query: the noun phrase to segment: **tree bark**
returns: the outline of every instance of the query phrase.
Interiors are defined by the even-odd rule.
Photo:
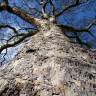
[[[73,44],[70,43],[68,38],[64,36],[63,32],[62,31],[59,27],[54,24],[47,25],[47,28],[46,26],[41,24],[43,26],[42,27],[38,33],[32,37],[29,41],[25,43],[23,50],[19,52],[15,59],[10,63],[5,65],[0,68],[0,96],[94,96],[96,95],[95,91],[96,87],[96,82],[95,84],[96,76],[96,60],[92,57],[93,53],[89,52],[85,49],[79,47],[81,46]]]
[[[2,11],[6,11],[12,14],[16,15],[22,19],[30,24],[35,25],[35,26],[38,25],[40,19],[32,17],[27,14],[25,13],[27,12],[24,12],[16,7],[11,7],[7,4],[4,2],[0,4],[0,13]]]

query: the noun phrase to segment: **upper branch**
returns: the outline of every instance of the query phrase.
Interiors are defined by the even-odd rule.
[[[0,4],[0,11],[6,11],[15,15],[16,15],[27,22],[34,25],[38,25],[38,19],[36,18],[34,18],[28,15],[16,7],[13,7],[13,8],[9,6],[5,3],[4,2]]]
[[[60,27],[65,30],[69,31],[70,32],[75,32],[76,34],[80,32],[88,32],[92,37],[96,38],[92,33],[90,30],[90,28],[94,25],[96,25],[96,20],[92,22],[85,28],[81,29],[77,29],[71,26],[65,25],[57,25]]]
[[[75,7],[83,3],[80,3],[80,0],[76,0],[75,4],[70,5],[63,9],[62,11],[55,15],[57,17],[63,14],[63,13],[71,8]]]
[[[19,34],[14,36],[10,38],[8,38],[10,39],[6,41],[8,41],[12,39],[13,37],[22,36],[22,37],[15,41],[16,42],[10,43],[7,42],[7,44],[1,46],[0,49],[0,55],[1,53],[4,49],[5,49],[15,46],[18,44],[19,44],[23,41],[28,37],[35,35],[38,31],[34,31],[36,32],[30,32],[23,34]]]
[[[8,0],[4,0],[2,1],[6,3],[6,5],[10,4],[8,2]]]
[[[18,34],[18,31],[13,27],[9,25],[0,24],[0,29],[4,28],[8,28],[12,30],[14,30],[12,31],[16,34]]]
[[[52,15],[55,15],[55,11],[56,9],[52,1],[53,0],[49,0],[50,3],[52,7]]]
[[[39,0],[38,2],[42,9],[41,8],[42,12],[41,10],[42,14],[42,17],[46,19],[48,19],[48,16],[46,12],[44,11],[46,11],[46,7],[49,2],[49,0],[46,1],[46,2],[43,0]]]
[[[92,21],[86,28],[81,29],[77,29],[71,26],[65,25],[57,25],[60,27],[68,30],[74,32],[72,31],[77,32],[90,32],[90,28],[94,25],[96,25],[96,20]]]
[[[89,32],[89,28],[87,29],[88,28],[81,29],[77,29],[71,26],[65,25],[57,25],[63,29],[67,30],[71,32]]]

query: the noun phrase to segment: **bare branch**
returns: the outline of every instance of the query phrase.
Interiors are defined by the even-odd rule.
[[[2,1],[6,3],[7,6],[8,4],[8,0],[4,0]]]
[[[0,47],[0,55],[1,53],[4,49],[5,49],[15,46],[19,44],[27,38],[36,34],[37,34],[38,31],[34,31],[36,32],[29,32],[25,34],[21,34],[24,35],[16,41],[12,43],[8,44],[10,43],[8,43]],[[16,34],[16,36],[17,36],[17,35]],[[11,39],[12,39],[12,38],[11,37]]]
[[[14,7],[18,8],[18,9],[20,9],[25,12],[26,14],[29,14],[29,15],[34,15],[34,14],[39,13],[40,16],[43,13],[40,10],[34,7],[34,8],[32,6],[29,6],[29,4],[26,2],[26,0],[24,0],[22,1],[24,3],[24,5],[26,5],[28,7],[29,10],[28,11],[26,9],[22,9],[22,7],[18,7],[16,4],[14,4]],[[29,11],[30,10],[30,11]]]
[[[46,2],[43,0],[39,0],[41,1],[37,1],[40,6],[42,7],[41,12],[42,10],[42,16],[43,18],[48,19],[48,16],[46,12],[45,13],[46,9],[45,11],[47,4],[50,2],[47,0]]]
[[[28,15],[24,12],[20,10],[16,7],[13,7],[13,8],[9,6],[8,7],[5,3],[5,5],[1,3],[0,7],[0,11],[4,11],[4,10],[15,15],[16,15],[27,22],[34,25],[38,25],[38,19],[36,18],[34,18]]]
[[[2,66],[6,59],[5,56],[7,55],[7,50],[8,52],[7,48],[5,51],[6,51],[4,54],[5,55],[1,54],[3,55],[3,59],[0,63],[0,66]]]
[[[52,1],[53,0],[49,0],[50,3],[52,7],[52,15],[55,15],[55,11],[56,9]]]
[[[96,20],[92,21],[86,28],[81,29],[77,29],[71,26],[65,25],[59,25],[57,26],[64,28],[62,29],[66,29],[73,32],[73,31],[76,32],[90,32],[90,28],[94,25],[96,25]]]
[[[80,3],[80,0],[76,0],[75,4],[70,5],[63,9],[62,11],[55,15],[57,17],[61,15],[66,11],[70,9],[79,5],[83,3]]]
[[[65,25],[57,25],[60,27],[65,30],[67,30],[71,32],[89,32],[89,30],[85,28],[86,29],[77,29],[71,26]]]
[[[18,31],[13,27],[9,25],[0,24],[0,29],[4,28],[8,28],[12,30],[14,30],[12,31],[16,34],[18,34]]]
[[[79,33],[87,32],[88,33],[93,37],[96,38],[96,36],[94,36],[90,30],[90,28],[94,25],[96,25],[96,20],[92,22],[85,28],[83,29],[77,29],[71,26],[65,25],[57,25],[60,27],[64,30],[66,30],[70,32],[73,32],[77,35]],[[79,36],[78,35],[78,37],[79,37]]]
[[[71,26],[63,25],[59,25],[63,30],[67,30],[67,32],[70,31],[68,32],[72,32],[76,35],[74,36],[69,36],[65,33],[64,33],[67,37],[72,38],[76,38],[79,43],[79,44],[83,45],[82,44],[87,46],[88,48],[92,47],[87,43],[83,42],[80,37],[80,35],[78,35],[79,33],[86,32],[90,34],[90,35],[96,39],[96,36],[95,36],[91,33],[90,28],[94,25],[96,25],[96,20],[92,22],[85,28],[83,29],[77,29]]]
[[[80,1],[81,0],[76,0],[76,4],[78,5]]]

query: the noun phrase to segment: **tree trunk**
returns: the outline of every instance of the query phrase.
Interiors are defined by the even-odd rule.
[[[42,25],[41,23],[42,27],[40,30],[40,32],[35,35],[27,42],[26,43],[23,49],[10,64],[7,64],[0,68],[0,96],[96,96],[96,84],[95,80],[96,72],[96,60],[92,60],[95,58],[92,58],[93,53],[90,52],[90,56],[87,50],[79,47],[79,45],[73,44],[70,43],[68,38],[64,36],[64,35],[61,29],[54,24],[46,25]]]

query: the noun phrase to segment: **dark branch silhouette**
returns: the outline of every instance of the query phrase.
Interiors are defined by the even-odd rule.
[[[25,34],[21,34],[17,36],[22,36],[22,37],[18,39],[18,40],[14,42],[9,44],[10,43],[6,42],[8,43],[0,47],[0,55],[1,53],[4,49],[5,49],[15,46],[18,44],[19,44],[28,37],[35,35],[38,31],[34,32],[30,32]],[[15,35],[14,37],[16,37]],[[12,37],[11,38],[12,40]],[[8,39],[8,41],[9,41],[9,40]]]
[[[94,25],[96,25],[96,21],[91,22],[86,28],[80,29],[74,28],[73,26],[65,25],[58,25],[57,21],[56,23],[56,18],[60,16],[66,11],[73,8],[78,6],[84,3],[85,2],[81,3],[80,0],[75,0],[75,3],[72,4],[68,6],[63,9],[61,10],[63,11],[57,12],[57,11],[56,7],[53,1],[51,0],[37,0],[37,1],[41,8],[41,10],[37,9],[38,8],[30,7],[24,0],[24,4],[25,4],[29,7],[29,11],[35,10],[37,12],[33,12],[32,14],[26,11],[27,10],[17,6],[10,6],[10,2],[12,1],[8,0],[10,1],[6,0],[2,0],[4,1],[0,4],[0,12],[4,11],[5,13],[5,11],[11,14],[13,14],[18,17],[25,21],[33,26],[37,27],[36,28],[35,32],[34,29],[30,27],[31,28],[23,28],[22,26],[22,28],[18,30],[10,25],[6,24],[0,24],[0,30],[6,28],[8,28],[12,30],[15,34],[16,35],[13,35],[8,39],[6,44],[2,45],[0,48],[0,54],[1,54],[3,50],[8,48],[13,47],[19,44],[26,39],[26,38],[34,35],[38,32],[39,32],[39,28],[40,28],[43,22],[43,20],[53,23],[54,23],[62,29],[67,31],[65,32],[72,32],[76,35],[72,36],[69,36],[65,34],[67,37],[72,38],[76,38],[79,43],[82,44],[83,44],[89,47],[89,45],[84,43],[84,41],[83,43],[80,37],[79,39],[80,34],[78,33],[82,33],[86,32],[89,33],[92,37],[96,38],[92,33],[90,30],[90,28]],[[51,12],[47,13],[47,8],[48,4],[50,4]],[[28,32],[24,33],[22,33],[18,32],[23,30],[27,30]],[[39,18],[35,18],[37,17],[33,15],[37,13],[39,13]],[[17,38],[19,39],[10,43],[13,39],[14,38],[18,37]],[[55,22],[51,22],[50,18],[53,18]],[[33,32],[29,32],[30,31],[28,30],[33,30]]]

